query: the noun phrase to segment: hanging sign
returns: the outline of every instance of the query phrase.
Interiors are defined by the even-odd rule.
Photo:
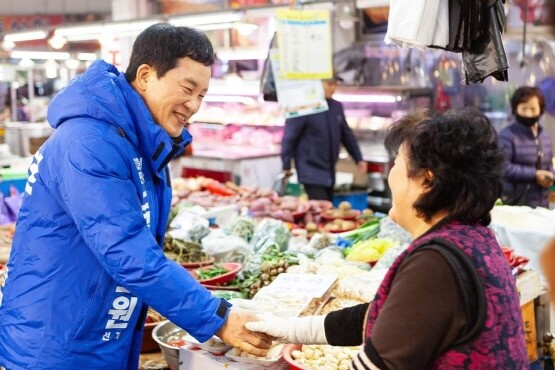
[[[330,79],[333,75],[332,50],[330,18],[330,13],[326,10],[305,10],[277,9],[277,28],[280,63],[282,78],[291,79]]]
[[[285,119],[312,114],[328,110],[328,107],[321,80],[310,80],[282,79],[280,76],[280,70],[279,51],[276,49],[271,49],[269,54],[272,70],[274,76],[278,103]]]

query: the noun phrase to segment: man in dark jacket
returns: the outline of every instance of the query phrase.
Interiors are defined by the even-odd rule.
[[[545,104],[543,96],[540,90],[534,87],[520,87],[514,93],[511,100],[512,109],[515,116],[516,122],[502,130],[500,134],[500,141],[504,149],[505,159],[503,186],[503,200],[505,204],[514,205],[528,205],[532,207],[548,207],[548,188],[553,185],[554,174],[552,162],[553,152],[551,140],[548,134],[538,122],[544,111]]]
[[[303,185],[309,199],[322,199],[331,201],[335,179],[335,165],[339,155],[340,144],[343,144],[356,163],[360,172],[366,173],[366,164],[363,160],[361,152],[354,135],[346,121],[342,104],[331,98],[336,88],[336,79],[322,81],[329,109],[327,111],[305,116],[297,117],[286,120],[284,135],[281,146],[281,153],[284,175],[291,176],[291,159],[294,159],[299,182]]]

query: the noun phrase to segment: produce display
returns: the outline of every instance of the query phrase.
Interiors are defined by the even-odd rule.
[[[345,250],[346,260],[350,261],[371,262],[376,262],[392,247],[397,245],[393,240],[386,238],[374,238],[360,241],[354,244],[350,247]]]
[[[295,254],[288,252],[282,252],[278,244],[273,243],[266,249],[264,253],[260,255],[260,262],[259,267],[243,272],[243,277],[239,282],[240,289],[248,298],[252,298],[261,288],[270,284],[279,274],[284,272],[291,266],[298,264],[298,258]]]
[[[303,345],[301,349],[294,350],[291,352],[291,356],[295,362],[308,369],[313,370],[348,370],[352,360],[360,350],[360,347],[341,347],[326,345]]]
[[[328,219],[336,219],[351,220],[356,218],[360,215],[360,211],[356,210],[353,210],[351,205],[348,201],[343,201],[339,204],[337,209],[329,209],[324,212],[324,217]]]
[[[216,264],[202,269],[198,269],[196,272],[197,276],[199,280],[207,280],[225,274],[229,272],[229,270],[218,264]]]
[[[180,239],[172,238],[170,235],[166,234],[164,245],[164,252],[166,257],[179,263],[197,263],[208,262],[210,258],[202,249],[201,244],[189,242]]]

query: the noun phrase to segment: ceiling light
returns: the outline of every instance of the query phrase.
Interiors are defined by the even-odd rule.
[[[46,77],[50,79],[53,79],[57,77],[58,64],[55,60],[51,59],[49,59],[44,63]]]
[[[11,58],[18,59],[28,58],[31,59],[48,59],[61,60],[65,60],[69,59],[70,55],[66,52],[50,52],[28,51],[12,51],[10,55]]]
[[[239,22],[241,23],[237,23],[232,27],[237,30],[240,35],[244,36],[248,36],[258,29],[258,25],[256,24]]]
[[[235,49],[216,49],[216,55],[219,60],[256,60],[265,59],[268,51],[258,48],[247,48],[241,49],[237,48]]]
[[[1,45],[4,50],[9,51],[13,49],[16,45],[14,42],[10,41],[8,41],[4,40]]]
[[[230,29],[234,27],[234,23],[228,22],[224,23],[217,23],[200,25],[196,25],[195,28],[202,31],[208,31],[217,30]]]
[[[387,95],[382,95],[350,94],[340,94],[338,93],[333,96],[336,100],[343,102],[349,102],[372,103],[395,103],[397,100],[395,96]]]
[[[154,24],[160,22],[157,20],[144,20],[142,21],[138,21],[118,23],[108,24],[103,25],[102,30],[103,33],[111,34],[121,32],[126,32],[141,31],[145,29]]]
[[[192,27],[205,24],[216,23],[220,23],[233,22],[240,21],[242,17],[239,13],[231,12],[226,13],[219,13],[211,15],[195,16],[184,16],[180,17],[170,18],[168,22],[173,25],[178,26],[190,26]]]
[[[69,36],[81,35],[100,34],[102,30],[102,25],[94,25],[92,26],[86,26],[66,27],[62,27],[55,30],[54,33],[55,36],[60,36],[64,37]]]
[[[48,42],[51,47],[55,49],[60,49],[64,47],[67,42],[65,38],[61,36],[57,35],[55,35],[51,38],[50,38]]]
[[[231,95],[206,95],[203,99],[204,102],[211,102],[234,103],[239,103],[247,105],[256,105],[256,100],[251,97]]]
[[[98,59],[97,55],[94,53],[80,53],[77,55],[77,59],[83,61],[93,61]]]
[[[356,0],[356,7],[360,9],[389,6],[389,0]]]
[[[67,67],[71,70],[76,70],[79,66],[80,62],[78,60],[74,59],[67,59],[65,63]]]
[[[22,32],[6,34],[4,37],[5,42],[6,41],[13,42],[28,41],[45,39],[47,36],[47,32],[43,31],[33,31],[31,32]]]
[[[18,66],[22,67],[27,68],[33,67],[35,63],[29,58],[22,58],[18,64]]]

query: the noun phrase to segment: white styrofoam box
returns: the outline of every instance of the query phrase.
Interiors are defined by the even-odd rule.
[[[520,305],[523,305],[533,300],[541,294],[541,290],[539,274],[535,271],[529,270],[517,276],[516,285],[520,300]]]

